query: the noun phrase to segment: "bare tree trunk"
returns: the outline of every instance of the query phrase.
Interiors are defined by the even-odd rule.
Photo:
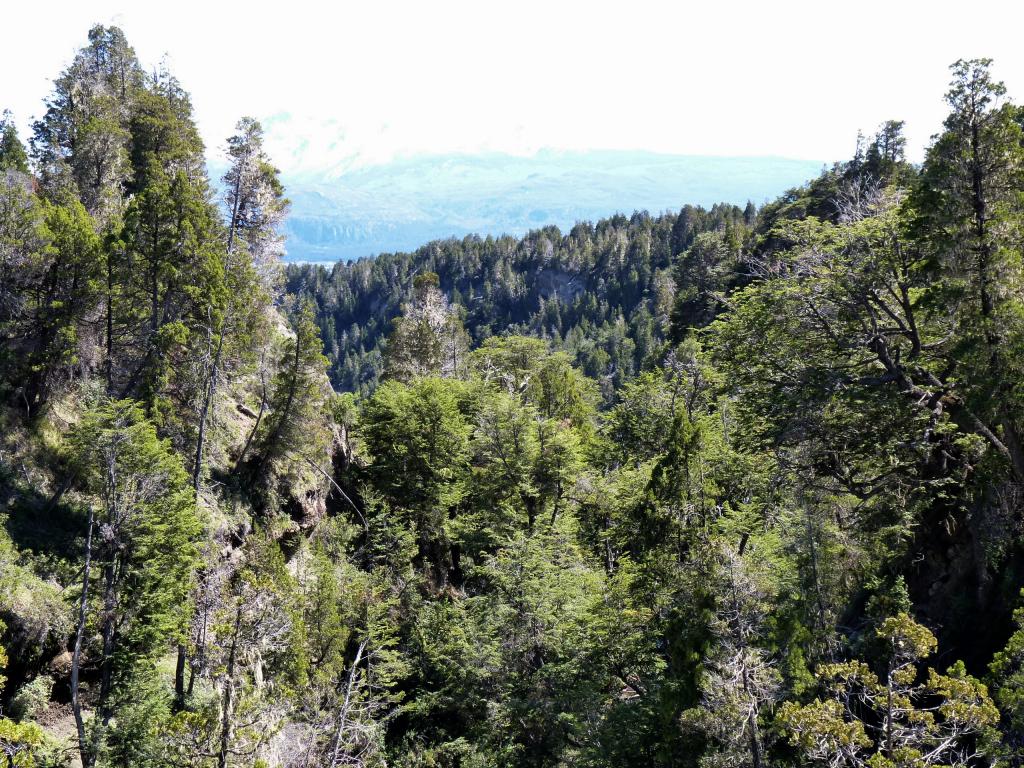
[[[104,568],[104,607],[102,627],[101,683],[98,704],[98,711],[105,726],[109,721],[111,713],[107,705],[112,687],[112,673],[114,642],[115,625],[117,565],[115,560],[107,564]]]
[[[237,661],[237,654],[243,608],[242,603],[238,602],[236,609],[236,616],[225,674],[225,685],[222,700],[220,744],[217,756],[217,768],[227,768],[227,761],[232,733],[232,717],[235,669]]]
[[[345,694],[341,709],[338,716],[338,721],[332,741],[332,748],[329,768],[334,768],[338,765],[344,732],[346,726],[348,722],[348,713],[350,709],[355,679],[358,673],[358,669],[367,642],[365,638],[360,644],[348,676]]]
[[[809,505],[803,503],[805,522],[805,528],[810,558],[812,580],[818,612],[816,624],[821,631],[826,630],[826,612],[819,574],[819,563],[814,528],[813,530]]]
[[[85,633],[92,551],[92,539],[94,524],[94,510],[90,505],[88,519],[88,527],[85,548],[82,588],[79,609],[78,622],[73,651],[71,669],[71,701],[77,732],[81,759],[84,768],[91,768],[94,763],[94,756],[87,740],[82,714],[80,696],[80,672],[82,648]]]
[[[187,651],[184,643],[179,643],[177,647],[177,655],[175,671],[174,686],[175,693],[174,702],[174,707],[175,711],[180,711],[184,709],[185,701],[185,677],[186,659]]]
[[[195,644],[195,653],[192,663],[189,668],[189,677],[185,696],[191,696],[193,692],[197,666],[201,669],[205,662],[206,646],[206,641],[211,609],[208,596],[208,585],[209,573],[208,569],[203,569],[200,576],[201,588],[204,592],[201,611],[202,619],[198,631]]]
[[[885,742],[884,753],[886,757],[892,757],[894,749],[893,726],[894,713],[893,694],[893,683],[894,661],[890,660],[887,674],[886,711],[884,724]]]
[[[748,725],[750,732],[750,748],[753,768],[762,768],[764,764],[763,750],[759,736],[756,710],[752,709],[748,717]]]
[[[198,433],[193,473],[193,487],[198,497],[201,480],[208,416],[216,395],[225,335],[226,319],[221,322],[216,350],[211,365],[198,427]],[[239,168],[235,182],[225,261],[226,272],[233,268],[231,257],[233,253],[239,213],[241,181],[243,166]],[[233,299],[229,299],[228,315],[233,304]]]
[[[113,390],[112,382],[113,352],[113,300],[112,296],[113,288],[113,269],[109,254],[107,260],[107,283],[106,306],[106,387],[108,395],[112,394]]]

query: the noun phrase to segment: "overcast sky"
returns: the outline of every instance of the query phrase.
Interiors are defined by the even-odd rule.
[[[192,95],[200,128],[210,150],[218,150],[239,116],[250,113],[267,123],[274,158],[285,171],[334,170],[410,154],[487,151],[529,153],[540,149],[643,149],[678,154],[772,155],[829,161],[849,157],[858,128],[870,133],[885,118],[906,119],[912,154],[916,160],[943,118],[949,64],[958,58],[988,56],[1018,102],[1024,100],[1024,3],[1016,0],[872,0],[647,2],[475,1],[422,0],[418,2],[297,0],[271,3],[182,0],[158,3],[117,0],[53,0],[45,3],[13,3],[5,9],[0,55],[0,107],[12,108],[21,127],[40,112],[52,80],[84,42],[91,23],[121,25],[145,66],[152,66],[166,53],[174,71]]]

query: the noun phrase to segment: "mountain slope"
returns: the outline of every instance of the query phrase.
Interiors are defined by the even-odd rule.
[[[554,226],[533,230],[521,238],[470,236],[433,241],[411,252],[402,252],[337,264],[331,270],[316,264],[291,264],[287,271],[287,290],[314,300],[334,387],[346,391],[371,392],[383,369],[383,349],[393,321],[409,298],[415,276],[429,271],[438,274],[441,288],[461,316],[474,345],[494,334],[523,333],[551,339],[554,345],[569,351],[587,374],[601,381],[607,395],[656,356],[668,333],[673,311],[684,324],[713,298],[687,293],[677,301],[676,288],[696,284],[695,270],[710,268],[721,274],[714,280],[703,280],[704,292],[724,289],[735,277],[731,268],[755,218],[755,207],[718,204],[708,209],[687,205],[677,213],[618,215],[590,223],[579,223],[564,233]],[[699,260],[681,257],[700,238]]]
[[[391,251],[411,250],[428,241],[474,233],[485,235],[522,235],[531,229],[552,224],[566,230],[578,221],[599,219],[619,212],[676,210],[683,201],[706,206],[722,201],[742,205],[749,199],[759,204],[817,174],[821,162],[778,158],[679,156],[619,151],[564,152],[543,151],[529,157],[495,154],[416,157],[351,171],[336,177],[303,174],[284,178],[293,206],[285,227],[289,261],[337,261]]]

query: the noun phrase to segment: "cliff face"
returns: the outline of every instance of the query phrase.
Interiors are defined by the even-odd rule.
[[[1011,615],[1020,604],[1020,576],[1024,571],[1024,550],[1022,546],[1020,504],[1015,498],[1019,491],[1014,483],[1002,483],[989,488],[967,509],[951,509],[939,502],[928,510],[914,534],[904,566],[910,597],[919,615],[935,632],[945,653],[963,660],[976,674],[983,675],[994,653],[1001,649],[1012,629]]]

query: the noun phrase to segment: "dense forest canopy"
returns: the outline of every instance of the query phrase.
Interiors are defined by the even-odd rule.
[[[678,337],[691,318],[713,306],[712,292],[726,289],[743,276],[725,266],[739,258],[741,245],[755,222],[756,208],[749,202],[745,209],[721,203],[710,210],[688,205],[677,214],[653,216],[644,212],[576,225],[567,235],[550,226],[521,238],[470,237],[433,242],[412,253],[385,254],[333,266],[288,264],[287,290],[315,301],[322,336],[330,363],[329,373],[336,388],[365,394],[372,390],[383,371],[387,337],[411,292],[417,274],[438,274],[439,285],[475,345],[494,335],[525,334],[549,340],[554,348],[569,350],[584,373],[602,383],[609,400],[616,388],[643,369],[657,363],[672,319],[676,318]],[[705,269],[708,260],[723,262],[713,274]],[[682,296],[676,284],[688,287]]]
[[[211,184],[187,91],[165,68],[147,72],[119,28],[98,26],[59,77],[26,144],[5,114],[0,135],[0,758],[12,767],[588,766],[905,768],[1024,765],[1024,392],[1024,117],[984,59],[953,64],[947,114],[920,166],[906,162],[901,122],[886,122],[845,161],[761,208],[722,205],[537,230],[523,238],[465,238],[333,267],[282,267],[279,229],[289,205],[257,120],[243,117],[225,144],[228,172]]]

